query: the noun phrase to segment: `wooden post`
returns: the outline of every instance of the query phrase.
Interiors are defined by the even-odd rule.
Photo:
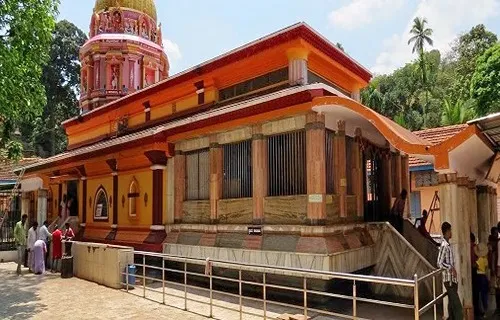
[[[335,184],[335,190],[339,197],[339,212],[341,218],[347,218],[347,177],[346,170],[347,172],[346,157],[347,159],[346,150],[346,144],[345,129],[346,123],[342,119],[337,122],[338,129],[336,135],[334,139],[334,160],[335,170],[334,174]]]
[[[324,115],[313,113],[307,114],[306,135],[306,160],[307,172],[307,189],[308,199],[307,212],[308,222],[312,225],[324,225],[326,221],[326,174],[325,151],[325,120]]]
[[[490,223],[492,226],[497,225],[499,219],[498,218],[497,212],[496,193],[496,189],[492,187],[488,187],[488,197],[490,204]]]
[[[262,133],[261,126],[256,126],[253,128],[252,145],[253,191],[253,224],[258,225],[263,224],[265,220],[264,213],[264,201],[268,191],[268,168],[267,155],[268,151],[267,146],[267,141],[265,137]]]
[[[82,201],[81,199],[82,207],[82,217],[81,221],[84,226],[86,224],[87,216],[87,180],[86,176],[81,178],[82,182]]]
[[[175,168],[174,178],[175,182],[174,207],[174,223],[182,223],[183,217],[183,204],[185,200],[186,186],[186,159],[184,154],[180,151],[175,151],[175,158],[174,162]]]
[[[355,134],[356,144],[354,150],[353,159],[354,163],[353,182],[353,188],[356,198],[356,209],[357,217],[364,217],[364,189],[363,185],[364,181],[363,162],[362,137],[362,132],[360,127],[355,130]]]
[[[165,171],[168,159],[165,151],[161,150],[153,150],[145,152],[145,155],[149,160],[151,164],[152,176],[152,221],[152,229],[157,230],[164,226],[163,220],[164,214],[164,209],[165,209],[163,204],[164,190],[163,186],[164,182],[164,171]]]
[[[222,197],[222,181],[223,161],[222,148],[217,142],[212,140],[210,144],[210,220],[211,224],[218,224],[218,202]],[[214,135],[212,139],[216,138]]]
[[[475,180],[469,180],[468,183],[468,188],[469,210],[469,221],[471,230],[476,236],[479,240],[480,235],[479,234],[478,221],[478,217],[476,193],[476,184]],[[487,237],[484,242],[487,243]]]
[[[408,193],[407,201],[405,207],[405,217],[409,218],[411,209],[410,211],[411,206],[409,193],[410,191],[410,180],[409,163],[409,159],[408,155],[406,155],[401,157],[401,175],[402,189],[405,189]]]
[[[471,270],[470,249],[470,228],[468,206],[468,197],[466,196],[468,192],[468,182],[467,178],[457,178],[457,174],[439,174],[440,209],[441,221],[450,223],[452,227],[452,237],[450,241],[454,254],[455,262],[458,278],[458,291],[463,303],[465,319],[473,319]]]

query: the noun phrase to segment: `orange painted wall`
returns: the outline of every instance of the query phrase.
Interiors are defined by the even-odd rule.
[[[113,182],[111,174],[104,176],[95,178],[89,177],[87,184],[87,197],[88,197],[85,201],[85,205],[87,205],[87,225],[90,226],[94,225],[99,226],[112,226],[112,214],[113,208],[108,206],[108,221],[104,221],[94,220],[94,211],[95,199],[98,188],[101,186],[105,189],[108,197],[108,205],[109,203],[109,199],[112,194],[113,188],[112,190]],[[112,199],[113,201],[112,205],[115,205],[115,199]],[[91,201],[89,204],[89,199],[91,196]],[[79,200],[83,202],[83,198]]]
[[[118,181],[119,186],[118,189],[118,225],[137,226],[145,226],[149,227],[152,223],[152,171],[148,168],[141,171],[119,174]],[[140,195],[137,199],[139,206],[139,210],[136,217],[129,216],[129,206],[128,199],[129,187],[134,178],[138,181]],[[146,193],[148,200],[145,204],[144,197]],[[121,200],[125,200],[123,204]]]

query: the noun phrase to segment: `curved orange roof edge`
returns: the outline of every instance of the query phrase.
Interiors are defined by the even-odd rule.
[[[471,137],[476,135],[490,148],[494,151],[494,148],[490,141],[489,141],[484,137],[479,128],[475,125],[470,125],[465,129],[455,135],[444,141],[436,145],[431,146],[430,149],[431,153],[436,154],[440,154],[449,152],[456,148]]]
[[[375,126],[378,131],[388,140],[391,145],[400,151],[410,155],[432,155],[429,151],[429,147],[431,144],[427,141],[417,136],[408,130],[400,126],[391,120],[379,114],[373,110],[349,98],[334,96],[327,97],[318,97],[313,99],[313,106],[340,105],[357,113],[366,119]]]

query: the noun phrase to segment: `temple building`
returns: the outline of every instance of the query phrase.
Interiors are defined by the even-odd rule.
[[[168,60],[161,49],[161,29],[157,27],[154,1],[97,1],[92,19],[90,40],[82,48],[82,115],[63,122],[68,138],[68,151],[27,166],[23,182],[23,211],[29,213],[28,200],[34,198],[45,219],[56,220],[63,203],[69,204],[70,221],[79,227],[79,235],[82,240],[128,245],[143,249],[195,257],[229,259],[237,257],[240,262],[275,264],[347,272],[353,272],[375,266],[375,274],[410,278],[422,268],[431,268],[434,263],[410,247],[403,259],[399,249],[409,245],[393,232],[386,239],[368,222],[381,220],[403,189],[410,190],[409,156],[433,165],[439,183],[441,220],[450,222],[454,229],[453,243],[460,265],[458,269],[465,306],[470,309],[472,301],[466,290],[470,287],[469,231],[482,232],[494,221],[477,212],[481,205],[476,186],[495,187],[498,177],[488,175],[497,149],[476,124],[470,124],[464,130],[443,142],[435,144],[409,131],[360,103],[360,90],[369,84],[372,73],[305,23],[297,23],[172,76],[168,76]],[[376,242],[388,247],[376,252]],[[409,200],[405,210],[409,213],[411,205]],[[497,201],[493,193],[488,200]]]

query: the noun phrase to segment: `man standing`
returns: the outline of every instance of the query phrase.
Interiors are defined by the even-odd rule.
[[[58,269],[58,262],[60,262],[62,257],[62,233],[58,226],[56,224],[55,229],[55,230],[52,234],[53,247],[52,252],[52,272],[56,272]]]
[[[28,231],[28,238],[27,242],[28,252],[28,263],[29,269],[32,273],[34,266],[34,250],[33,252],[35,242],[38,240],[38,229],[37,231],[38,226],[38,222],[36,220]]]
[[[441,227],[443,236],[443,240],[440,247],[437,264],[439,268],[443,269],[443,282],[448,295],[448,309],[449,319],[454,320],[463,320],[463,311],[460,299],[458,293],[458,285],[457,274],[455,266],[454,254],[449,242],[452,236],[451,226],[448,222],[444,222]]]
[[[26,248],[26,231],[25,224],[28,216],[25,214],[23,215],[22,216],[21,221],[17,222],[14,229],[14,234],[18,255],[18,259],[17,274],[21,276],[21,267],[24,261],[24,257]]]
[[[46,220],[40,228],[39,235],[39,240],[41,240],[45,242],[46,248],[46,252],[44,260],[45,262],[45,266],[49,265],[48,264],[49,251],[50,245],[50,241],[51,235],[48,229],[49,224],[47,220]]]

